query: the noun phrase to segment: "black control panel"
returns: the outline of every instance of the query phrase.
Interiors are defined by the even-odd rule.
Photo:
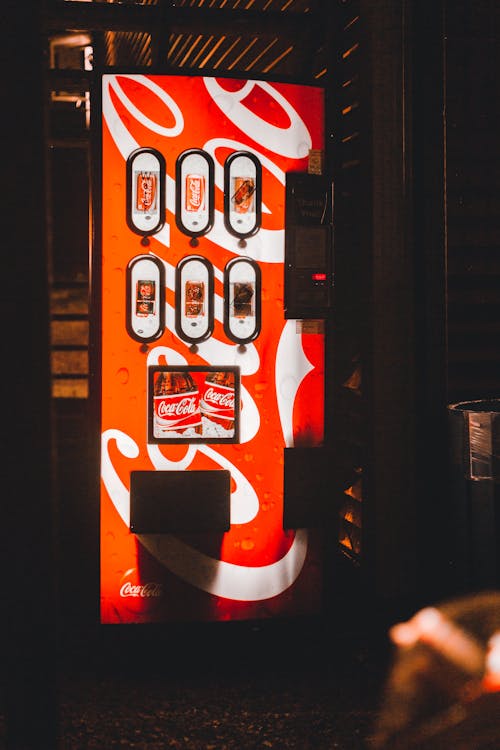
[[[333,271],[332,252],[332,214],[331,185],[324,176],[306,173],[287,173],[286,178],[285,234],[285,273],[284,284],[285,318],[310,319],[324,317],[328,312],[332,303]]]

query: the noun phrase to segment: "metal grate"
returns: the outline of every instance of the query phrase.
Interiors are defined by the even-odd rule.
[[[342,464],[342,484],[336,489],[339,511],[339,542],[341,550],[351,561],[357,562],[362,553],[362,496],[363,456],[366,438],[363,390],[364,383],[363,356],[364,305],[363,274],[366,262],[363,256],[362,220],[360,216],[360,192],[362,160],[362,130],[360,101],[361,37],[359,3],[351,2],[340,7],[334,30],[334,42],[335,58],[330,64],[332,68],[332,112],[333,134],[331,158],[335,180],[334,201],[335,291],[336,324],[333,339],[333,399],[332,409],[335,414],[336,432],[334,438],[337,454]]]
[[[449,17],[446,51],[447,121],[447,228],[448,384],[450,402],[498,397],[500,374],[500,351],[498,345],[500,330],[500,195],[500,161],[498,143],[499,100],[497,94],[497,72],[500,61],[498,39],[500,16],[497,3],[479,3],[474,13],[465,10]]]
[[[310,12],[311,8],[315,3],[310,0],[174,0],[172,5],[176,7],[205,8],[212,8],[222,10],[254,11],[269,12],[277,11],[295,13],[305,13]]]
[[[290,71],[290,58],[294,51],[296,44],[287,39],[281,39],[279,35],[248,35],[234,34],[222,35],[184,34],[171,34],[169,40],[168,61],[172,68],[202,71],[223,71],[227,73],[262,73],[267,74],[273,71],[282,73]]]
[[[106,31],[103,35],[104,47],[105,53],[103,62],[106,67],[123,66],[143,66],[147,67],[152,65],[152,41],[151,34],[144,32],[110,31]]]

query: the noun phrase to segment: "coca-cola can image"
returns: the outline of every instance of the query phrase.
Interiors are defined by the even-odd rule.
[[[137,299],[146,300],[155,300],[155,294],[156,288],[155,281],[151,279],[138,279],[136,289],[137,295]]]
[[[155,310],[154,309],[154,302],[146,300],[137,300],[136,307],[136,315],[139,317],[146,317],[150,315],[154,315]]]
[[[206,181],[204,176],[199,174],[187,174],[185,180],[185,209],[189,212],[199,212],[205,210]]]
[[[254,177],[233,177],[233,191],[231,199],[232,209],[233,210],[238,213],[245,214],[254,210],[254,195],[256,187]]]
[[[188,280],[185,284],[185,308],[184,313],[186,317],[197,317],[203,315],[205,311],[205,285],[203,281],[193,280]]]
[[[135,211],[142,213],[149,213],[156,210],[157,196],[158,175],[154,172],[148,172],[138,171],[135,176],[136,188],[136,192]]]
[[[234,282],[232,285],[232,313],[234,317],[241,318],[245,318],[255,314],[254,311],[255,286],[253,282]]]
[[[149,315],[154,315],[155,311],[155,306],[156,286],[154,280],[144,279],[137,280],[136,289],[136,315],[140,317],[145,317]]]
[[[216,371],[210,373],[206,376],[200,401],[200,408],[204,425],[203,430],[205,436],[223,436],[230,437],[234,433],[235,417],[235,383],[234,372],[228,371]]]

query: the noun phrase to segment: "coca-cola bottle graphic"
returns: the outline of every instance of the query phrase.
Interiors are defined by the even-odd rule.
[[[172,437],[176,434],[181,434],[185,436],[202,434],[202,427],[200,407],[200,396],[199,391],[190,373],[178,371],[162,371],[157,374],[154,384],[154,437]]]
[[[229,431],[234,430],[235,420],[235,379],[234,372],[230,371],[215,371],[207,374],[204,384],[204,388],[200,403],[200,407],[203,418],[210,423],[207,429],[210,430],[210,424],[217,430],[217,426]]]

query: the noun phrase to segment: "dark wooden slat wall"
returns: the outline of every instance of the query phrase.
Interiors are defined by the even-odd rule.
[[[4,151],[2,164],[8,185],[3,201],[4,217],[2,236],[4,244],[4,312],[10,322],[4,326],[3,351],[4,356],[2,414],[4,437],[2,452],[2,566],[4,589],[2,614],[3,672],[5,680],[5,747],[9,750],[57,750],[57,644],[58,626],[55,575],[55,507],[51,469],[53,448],[50,391],[47,261],[46,240],[44,145],[43,66],[39,42],[41,27],[40,14],[32,7],[9,0],[2,4],[0,15],[5,32],[1,56],[6,107],[3,122]]]
[[[498,81],[500,66],[500,5],[489,0],[476,0],[466,3],[447,3],[446,73],[447,205],[447,245],[448,290],[447,297],[448,331],[448,397],[450,402],[500,397],[500,150],[498,124],[500,117],[500,101]]]

